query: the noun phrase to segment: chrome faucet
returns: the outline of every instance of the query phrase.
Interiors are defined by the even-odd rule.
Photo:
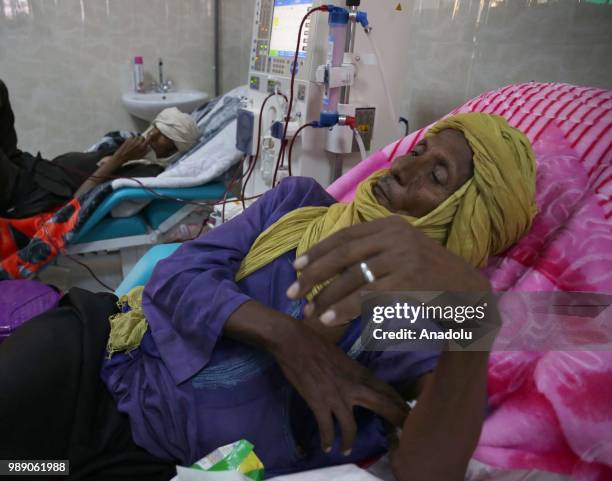
[[[159,57],[158,64],[158,71],[159,83],[153,83],[153,89],[157,92],[162,93],[166,93],[171,90],[173,84],[171,80],[165,81],[164,80],[163,63],[163,59]]]
[[[158,63],[159,83],[160,87],[164,85],[163,74],[163,59],[161,58],[159,58]]]

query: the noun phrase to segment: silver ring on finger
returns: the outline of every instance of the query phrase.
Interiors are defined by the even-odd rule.
[[[370,269],[366,262],[365,261],[360,263],[360,268],[365,281],[368,283],[373,283],[376,279],[373,273]]]

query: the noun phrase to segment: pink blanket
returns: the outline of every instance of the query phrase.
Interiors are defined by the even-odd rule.
[[[579,291],[612,293],[612,91],[579,87],[566,84],[529,83],[508,86],[475,98],[453,112],[479,111],[503,115],[514,126],[525,132],[532,142],[538,163],[537,198],[539,213],[529,234],[502,256],[492,259],[485,271],[495,289],[501,291]],[[511,469],[538,469],[567,474],[580,481],[612,480],[612,352],[606,351],[545,352],[493,352],[489,372],[489,392],[491,412],[485,423],[475,458],[490,465]],[[376,153],[330,186],[329,191],[341,201],[351,200],[356,185],[373,171],[389,166],[390,159],[410,151],[427,129],[422,129]],[[612,316],[610,307],[603,315]],[[507,334],[503,328],[499,338]]]

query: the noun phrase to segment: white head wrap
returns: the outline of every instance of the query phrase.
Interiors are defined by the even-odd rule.
[[[201,135],[196,123],[190,115],[182,112],[175,107],[165,109],[159,113],[152,123],[152,126],[157,127],[162,134],[172,140],[180,153],[187,151],[197,143]]]

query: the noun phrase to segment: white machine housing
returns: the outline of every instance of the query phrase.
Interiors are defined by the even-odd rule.
[[[259,118],[262,102],[270,93],[278,91],[289,97],[290,92],[291,72],[300,21],[309,9],[324,4],[345,5],[345,1],[297,0],[257,0],[255,11],[248,83],[250,88],[249,93],[242,106],[248,113],[238,120],[237,146],[248,155],[256,154]],[[326,63],[328,44],[328,13],[318,11],[310,15],[304,26],[297,72],[295,77],[293,107],[287,137],[287,144],[299,126],[319,119],[324,91],[324,85],[317,81],[317,68]],[[302,130],[294,145],[292,159],[292,175],[312,177],[325,187],[339,175],[339,155],[346,157],[346,152],[358,152],[355,144],[347,151],[352,131],[347,127],[343,127],[342,141],[330,141],[327,136],[332,129],[320,128],[307,128]],[[263,112],[260,156],[244,192],[247,197],[262,193],[272,187],[271,173],[275,168],[281,141],[270,136],[270,128],[275,121],[284,121],[287,103],[279,94],[268,100]],[[286,175],[288,144],[278,179]],[[359,160],[359,154],[353,154],[352,164]]]

